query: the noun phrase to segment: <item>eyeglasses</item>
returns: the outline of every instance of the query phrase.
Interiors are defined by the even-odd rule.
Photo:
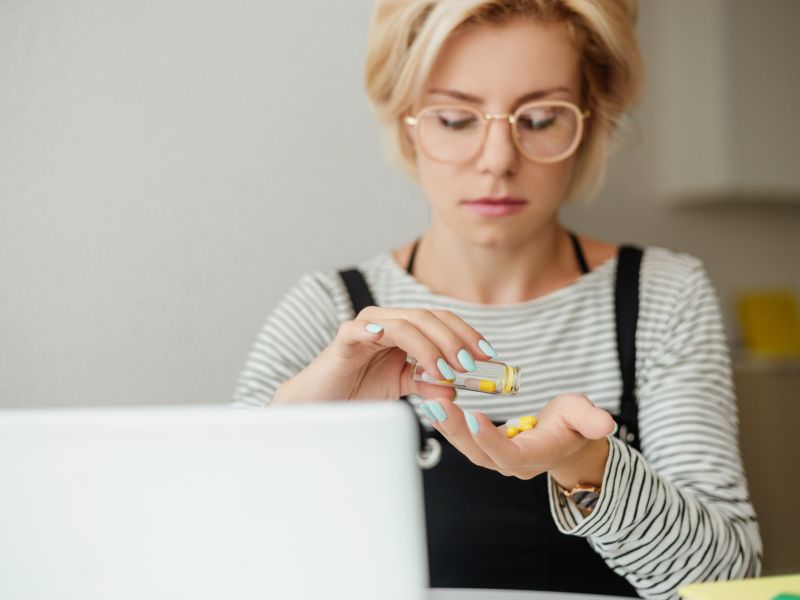
[[[442,162],[453,163],[468,161],[476,155],[484,144],[488,129],[488,124],[491,119],[507,120],[511,125],[514,144],[521,154],[533,161],[543,163],[553,163],[566,159],[578,148],[583,131],[583,121],[591,115],[588,111],[583,112],[571,102],[558,100],[535,101],[522,106],[512,114],[491,114],[481,112],[472,107],[460,105],[435,105],[423,108],[416,117],[406,116],[404,122],[415,127],[416,138],[422,151],[432,159]]]

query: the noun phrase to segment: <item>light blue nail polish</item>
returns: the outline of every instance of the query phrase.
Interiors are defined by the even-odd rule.
[[[485,340],[481,339],[478,343],[479,347],[483,352],[491,357],[496,357],[497,353],[491,345]]]
[[[443,422],[447,420],[447,416],[443,408],[439,402],[434,400],[435,401],[427,401],[426,405],[433,415],[438,422]]]
[[[466,370],[471,372],[476,370],[476,366],[473,358],[469,352],[465,349],[461,349],[457,355],[458,359],[461,364]]]
[[[375,334],[380,332],[383,330],[383,326],[380,325],[375,323],[370,323],[366,325],[366,330],[371,333]]]
[[[470,430],[473,434],[477,434],[480,430],[480,425],[476,417],[470,412],[465,412],[465,416],[467,424]]]
[[[439,358],[436,363],[439,370],[442,375],[447,379],[455,379],[456,376],[453,370],[443,358]]]
[[[422,402],[420,405],[420,408],[423,415],[433,422],[437,421],[437,420],[431,409],[428,407],[426,402]]]

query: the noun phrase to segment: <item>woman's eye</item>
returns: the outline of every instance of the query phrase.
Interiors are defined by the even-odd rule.
[[[519,124],[526,129],[537,131],[546,129],[552,126],[557,119],[557,114],[551,114],[547,115],[522,115],[518,120]]]
[[[444,127],[454,130],[463,130],[475,126],[477,119],[473,114],[463,113],[442,112],[437,114],[439,123]]]

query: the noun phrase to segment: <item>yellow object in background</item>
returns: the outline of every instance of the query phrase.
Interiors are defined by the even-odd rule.
[[[679,593],[682,599],[687,600],[771,600],[775,598],[787,598],[800,593],[800,574],[795,575],[779,576],[733,581],[701,583],[688,585],[679,589]]]
[[[776,290],[763,292],[748,292],[740,295],[738,303],[739,322],[744,346],[753,356],[781,358],[788,357],[800,357],[800,315],[794,294],[789,291]]]

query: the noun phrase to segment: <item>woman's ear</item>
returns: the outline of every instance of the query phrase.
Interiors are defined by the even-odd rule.
[[[415,127],[412,125],[407,123],[405,119],[408,114],[404,114],[400,116],[400,124],[406,143],[408,143],[411,148],[415,147]]]

